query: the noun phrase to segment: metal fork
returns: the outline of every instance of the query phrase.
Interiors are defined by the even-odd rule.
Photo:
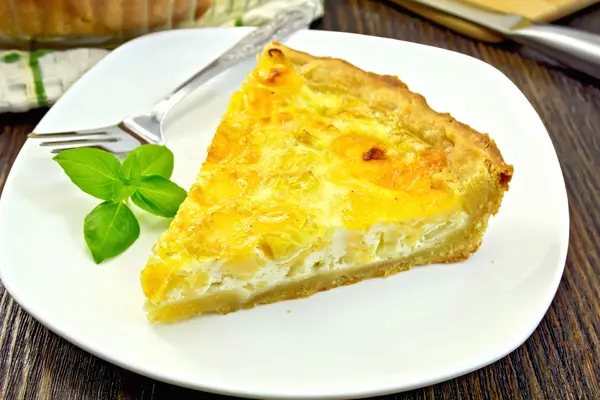
[[[27,136],[33,139],[54,139],[43,142],[39,145],[53,148],[50,152],[55,153],[78,147],[93,147],[116,153],[103,144],[120,141],[124,133],[135,139],[139,143],[129,150],[143,144],[157,144],[164,145],[166,141],[163,132],[163,122],[170,111],[190,93],[209,80],[232,67],[248,57],[258,54],[266,44],[275,40],[281,40],[285,37],[299,30],[308,26],[316,14],[316,5],[312,0],[299,4],[293,8],[278,14],[269,22],[253,30],[215,60],[195,74],[160,101],[146,113],[129,117],[114,125],[99,128],[69,132],[44,133],[40,134],[33,132]]]

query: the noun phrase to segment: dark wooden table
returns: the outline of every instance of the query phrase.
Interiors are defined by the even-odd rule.
[[[571,238],[566,269],[556,296],[547,314],[533,335],[517,350],[494,364],[465,376],[434,386],[382,398],[389,399],[600,399],[600,84],[584,77],[548,67],[522,55],[522,50],[512,45],[492,46],[472,41],[420,19],[394,6],[368,1],[328,0],[325,18],[314,25],[315,29],[337,30],[389,37],[447,48],[479,58],[499,68],[523,91],[545,122],[560,158],[570,199],[571,221]],[[0,399],[153,399],[226,398],[183,389],[140,376],[107,363],[77,348],[47,330],[19,308],[0,283]],[[0,190],[25,137],[47,110],[37,110],[24,114],[0,115]],[[600,5],[586,10],[561,23],[600,33]]]

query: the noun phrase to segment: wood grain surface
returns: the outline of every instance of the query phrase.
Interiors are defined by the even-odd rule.
[[[505,44],[496,47],[470,40],[418,18],[397,7],[380,2],[361,0],[327,0],[325,18],[314,25],[315,29],[337,30],[389,37],[452,49],[481,59],[500,69],[524,92],[547,126],[561,161],[570,200],[571,222],[571,238],[565,273],[550,309],[532,336],[514,352],[491,365],[469,374],[434,386],[385,397],[380,399],[600,399],[600,150],[600,83],[588,80],[582,76],[559,70],[525,57],[518,47]],[[0,285],[0,399],[144,399],[222,399],[226,397],[195,392],[152,380],[111,365],[81,350],[50,332],[23,312]],[[0,189],[25,137],[43,115],[44,109],[20,115],[0,115]],[[594,6],[561,23],[600,33],[600,7]]]

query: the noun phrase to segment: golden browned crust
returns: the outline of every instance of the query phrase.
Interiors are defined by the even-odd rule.
[[[107,35],[111,34],[150,30],[169,24],[176,24],[187,20],[191,18],[198,19],[210,8],[211,0],[197,0],[194,11],[189,8],[193,3],[187,0],[102,0],[16,0],[0,0],[0,34],[19,39],[34,37],[38,38],[53,37],[69,37],[87,35]]]
[[[513,171],[513,167],[505,162],[493,139],[487,134],[481,133],[469,126],[454,119],[450,114],[437,112],[430,107],[423,96],[409,90],[408,86],[396,76],[380,75],[362,70],[346,61],[328,57],[318,57],[289,48],[278,42],[274,42],[265,49],[267,53],[273,49],[281,51],[296,65],[303,75],[308,76],[313,84],[328,86],[346,91],[362,98],[375,108],[396,112],[403,117],[403,123],[408,126],[412,126],[411,132],[436,147],[447,147],[450,142],[456,152],[468,151],[470,159],[475,154],[485,159],[491,174],[497,176],[499,186],[502,192],[508,190]]]

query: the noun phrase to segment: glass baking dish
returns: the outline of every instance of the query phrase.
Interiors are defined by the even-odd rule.
[[[0,47],[5,48],[30,50],[35,48],[112,47],[132,38],[151,32],[168,29],[235,24],[241,25],[241,18],[247,12],[273,2],[273,0],[0,0]]]

